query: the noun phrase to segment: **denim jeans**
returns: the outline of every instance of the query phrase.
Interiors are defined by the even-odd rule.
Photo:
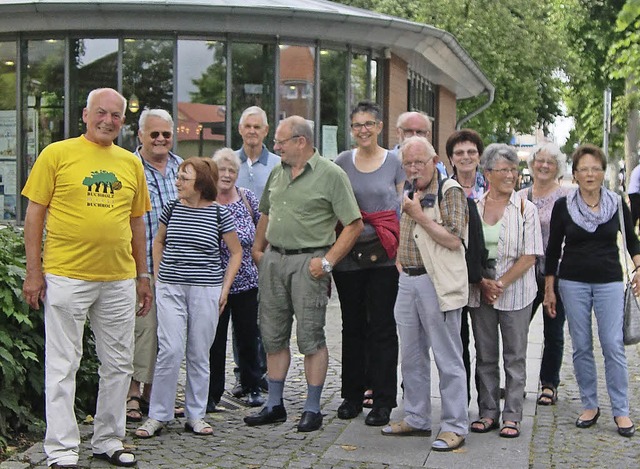
[[[598,329],[598,334],[605,362],[605,374],[607,390],[610,398],[614,417],[629,415],[628,387],[628,372],[623,340],[623,317],[624,287],[623,282],[600,283],[586,283],[559,279],[559,291],[565,305],[570,305],[566,312],[569,329],[573,345],[573,363],[584,409],[594,409],[598,408],[597,383],[597,373],[593,350],[592,323],[592,308],[595,313]]]

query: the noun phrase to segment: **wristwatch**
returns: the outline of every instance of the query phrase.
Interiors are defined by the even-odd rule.
[[[332,265],[324,256],[321,260],[322,264],[322,270],[326,273],[331,273],[332,271]]]

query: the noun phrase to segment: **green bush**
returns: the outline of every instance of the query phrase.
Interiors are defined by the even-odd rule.
[[[21,294],[25,273],[26,259],[22,232],[14,227],[5,227],[0,230],[0,454],[13,433],[20,432],[41,432],[44,428],[44,316],[42,308],[36,311],[29,308]],[[80,418],[94,411],[98,380],[97,371],[98,363],[96,355],[93,336],[87,326],[85,330],[83,349],[84,353],[77,379],[76,408]]]

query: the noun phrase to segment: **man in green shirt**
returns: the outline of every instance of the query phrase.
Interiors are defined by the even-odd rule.
[[[259,267],[259,283],[260,299],[259,314],[260,328],[267,357],[269,396],[264,408],[257,414],[245,417],[245,424],[252,426],[285,421],[287,416],[282,400],[284,384],[291,357],[289,346],[293,317],[296,316],[298,348],[304,357],[305,375],[307,379],[307,398],[297,431],[307,432],[319,429],[322,424],[320,398],[328,366],[328,354],[324,332],[327,295],[332,267],[349,252],[363,228],[360,212],[346,173],[334,163],[321,157],[313,145],[313,132],[306,120],[298,116],[292,116],[281,121],[275,133],[274,148],[281,156],[281,164],[274,168],[267,181],[259,207],[262,214],[257,229],[253,250],[253,257]],[[336,240],[335,227],[339,220],[344,227]]]

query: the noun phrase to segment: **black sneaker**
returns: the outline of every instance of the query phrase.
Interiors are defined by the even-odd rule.
[[[238,380],[235,384],[231,391],[231,393],[234,397],[239,398],[245,397],[248,393],[248,389],[247,391]]]
[[[254,391],[249,394],[249,395],[247,399],[247,404],[251,407],[259,407],[265,404],[265,398],[262,396],[260,391]]]

